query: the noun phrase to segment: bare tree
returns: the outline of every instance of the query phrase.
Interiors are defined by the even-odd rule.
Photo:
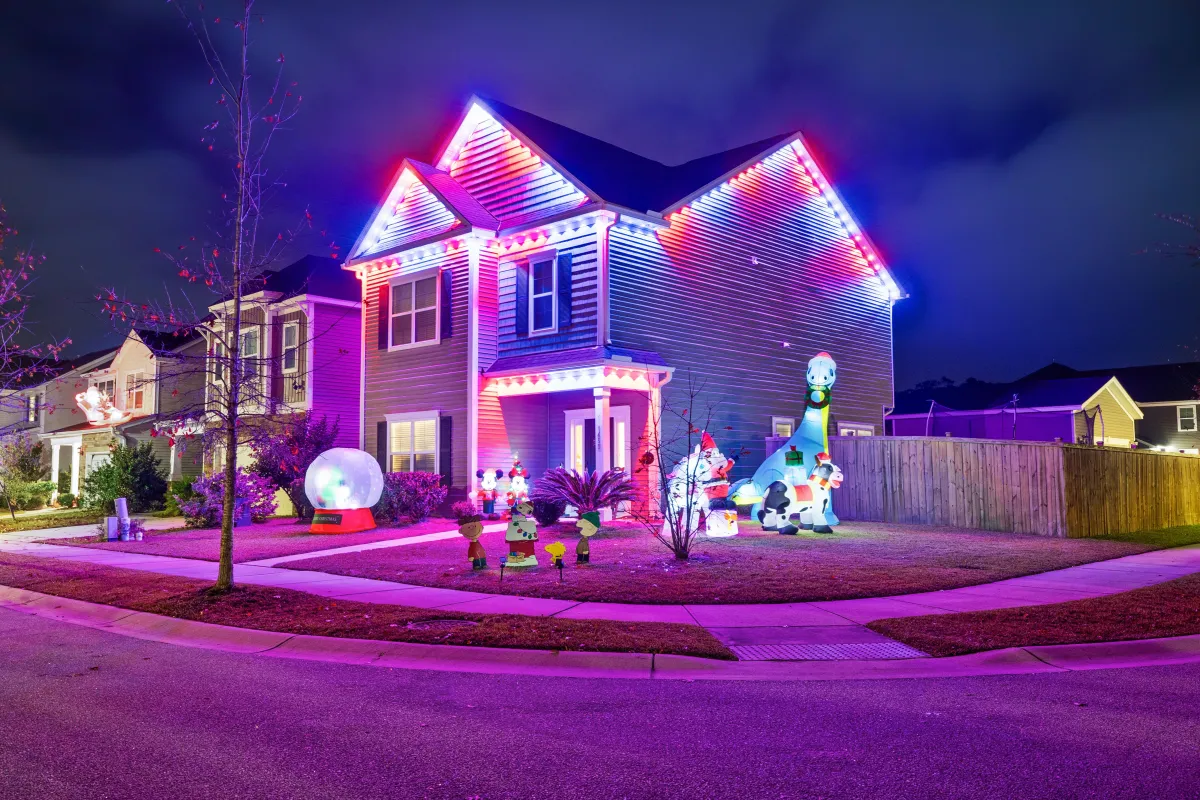
[[[310,226],[309,215],[293,230],[267,234],[268,203],[284,185],[268,165],[268,152],[276,134],[285,129],[298,110],[301,98],[283,78],[283,54],[269,80],[258,81],[253,74],[252,27],[265,21],[254,12],[255,0],[238,0],[236,17],[208,17],[202,2],[192,9],[179,0],[171,0],[190,30],[211,73],[221,117],[206,125],[202,141],[211,152],[222,137],[226,145],[229,174],[220,221],[203,239],[193,238],[165,255],[188,287],[203,287],[214,295],[215,314],[195,305],[186,292],[168,293],[166,300],[139,303],[120,296],[114,289],[104,292],[98,297],[113,320],[162,333],[159,351],[175,360],[175,377],[187,373],[204,375],[202,396],[177,404],[175,428],[166,435],[191,437],[196,419],[202,419],[206,438],[218,440],[224,455],[224,507],[222,512],[219,570],[214,592],[226,592],[233,587],[232,558],[238,444],[248,419],[247,410],[261,411],[269,406],[268,370],[262,342],[251,337],[247,321],[264,312],[266,301],[247,298],[262,289],[265,276],[303,227]],[[169,346],[173,337],[187,337],[199,332],[207,345],[196,356],[181,355]]]

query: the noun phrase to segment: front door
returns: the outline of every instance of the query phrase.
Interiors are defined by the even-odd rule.
[[[566,433],[565,460],[567,468],[578,472],[585,469],[591,471],[596,469],[595,409],[566,410]],[[610,410],[609,444],[613,468],[622,468],[629,474],[633,448],[630,426],[630,406],[613,406]]]

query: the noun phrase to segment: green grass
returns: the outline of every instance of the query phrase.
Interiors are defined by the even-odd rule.
[[[1200,574],[1194,574],[1151,586],[1101,597],[1044,605],[982,611],[877,620],[866,625],[870,629],[935,656],[949,656],[1012,647],[1132,640],[1200,634]]]
[[[1090,537],[1096,541],[1109,541],[1135,543],[1147,545],[1154,549],[1169,548],[1200,543],[1200,525],[1179,526],[1162,529],[1095,537]]]
[[[0,585],[173,617],[242,628],[344,638],[488,647],[601,652],[663,653],[733,660],[733,653],[702,627],[671,623],[563,619],[502,614],[478,614],[331,599],[287,589],[245,585],[226,595],[208,596],[210,582],[99,565],[0,553]],[[455,627],[454,620],[468,623]]]
[[[64,509],[60,511],[48,512],[25,516],[20,516],[14,521],[10,515],[3,516],[0,520],[0,533],[5,533],[36,530],[87,524],[96,524],[104,516],[101,512],[82,509]]]

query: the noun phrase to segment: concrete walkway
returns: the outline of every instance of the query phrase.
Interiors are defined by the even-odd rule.
[[[253,566],[275,566],[282,563],[389,548],[461,537],[461,533],[456,529],[447,531],[398,538],[363,544],[340,547],[257,560],[242,563]],[[507,523],[493,523],[483,527],[483,533],[492,533],[505,530]]]
[[[259,563],[234,565],[234,580],[241,583],[290,589],[331,598],[478,613],[502,613],[569,618],[695,624],[706,628],[746,661],[796,660],[903,659],[922,657],[920,652],[867,629],[863,625],[875,619],[1040,605],[1114,594],[1200,572],[1200,544],[1150,552],[977,586],[889,597],[798,603],[743,605],[667,605],[588,602],[480,593],[273,567]],[[214,581],[218,565],[198,560],[48,544],[0,537],[0,550]]]

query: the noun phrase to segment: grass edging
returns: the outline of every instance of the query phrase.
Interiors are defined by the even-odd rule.
[[[1138,589],[1097,597],[1050,604],[948,614],[881,619],[866,624],[867,628],[935,656],[944,657],[1008,648],[1156,639],[1200,634],[1200,574],[1193,574]]]
[[[254,630],[337,638],[516,649],[588,652],[612,652],[681,655],[735,661],[733,653],[702,627],[671,623],[564,619],[503,614],[475,614],[325,598],[293,590],[247,585],[215,598],[207,594],[210,582],[86,563],[76,563],[0,552],[0,585],[174,618]]]

